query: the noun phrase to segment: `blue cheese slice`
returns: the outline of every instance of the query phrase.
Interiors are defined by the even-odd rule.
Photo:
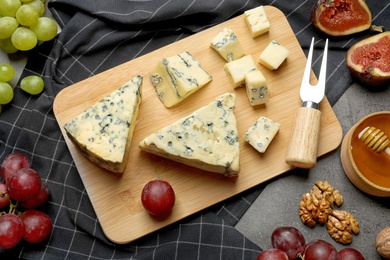
[[[244,12],[244,19],[248,27],[251,34],[252,38],[255,38],[269,31],[271,26],[263,6],[260,6],[255,8],[248,10]]]
[[[263,153],[265,152],[279,130],[280,124],[262,115],[247,131],[244,135],[244,140],[254,147],[258,152]]]
[[[207,73],[202,67],[199,61],[194,58],[189,51],[166,58],[164,58],[151,70],[150,75],[151,82],[155,89],[158,97],[165,107],[171,107],[177,104],[202,87],[212,80],[212,76]]]
[[[256,106],[258,105],[267,103],[269,100],[269,95],[267,83],[266,79],[260,70],[253,70],[255,71],[248,72],[245,76],[245,82],[247,94],[251,106]]]
[[[70,139],[81,151],[89,160],[103,168],[116,173],[123,173],[127,164],[131,141],[135,127],[141,101],[141,94],[143,79],[141,76],[137,76],[108,95],[103,98],[70,121],[63,126],[67,134]]]
[[[235,93],[227,93],[220,96],[212,102],[170,125],[165,127],[142,140],[139,144],[140,149],[153,154],[210,172],[214,172],[230,176],[237,176],[240,170],[239,155],[239,146],[237,124],[234,112],[236,97]]]
[[[276,70],[283,62],[288,56],[289,54],[289,50],[285,47],[283,46],[279,43],[273,40],[269,44],[260,55],[259,58],[259,63],[271,70]]]
[[[257,68],[253,60],[251,55],[246,55],[241,58],[225,64],[224,66],[224,70],[226,73],[230,81],[233,88],[235,88],[246,85],[245,84],[245,75],[249,72],[257,70]]]
[[[216,51],[220,56],[228,62],[235,60],[242,57],[245,54],[242,46],[234,32],[228,27],[226,27],[220,31],[212,40],[210,44],[210,47]]]

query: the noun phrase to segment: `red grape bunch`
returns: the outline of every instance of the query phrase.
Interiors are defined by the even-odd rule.
[[[16,152],[7,156],[3,161],[1,165],[1,176],[4,182],[0,182],[0,248],[5,249],[13,248],[22,240],[32,243],[38,243],[43,241],[50,235],[52,228],[52,222],[49,216],[38,208],[48,200],[49,194],[49,187],[41,178],[39,174],[31,167],[31,161],[25,154]]]
[[[278,227],[273,232],[271,236],[271,241],[273,248],[267,249],[263,251],[257,256],[257,260],[290,260],[294,259],[311,260],[365,260],[364,256],[357,250],[352,248],[345,248],[339,251],[331,244],[321,239],[311,241],[307,243],[302,233],[296,227]]]

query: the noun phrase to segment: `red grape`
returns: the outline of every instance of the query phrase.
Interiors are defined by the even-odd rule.
[[[37,195],[28,199],[25,201],[21,201],[19,202],[24,208],[29,209],[37,208],[47,201],[49,196],[49,188],[46,182],[43,182],[42,181],[40,190]]]
[[[5,207],[9,204],[10,200],[9,194],[8,194],[7,190],[7,186],[3,183],[0,182],[0,209],[4,208]]]
[[[286,253],[279,249],[272,248],[263,251],[257,256],[256,260],[289,260],[289,259]]]
[[[164,216],[170,213],[175,203],[175,194],[173,189],[171,185],[167,181],[161,180],[152,180],[145,185],[142,191],[141,198],[142,204],[147,211],[152,215],[159,216]]]
[[[8,178],[7,182],[8,192],[10,197],[16,200],[20,201],[24,201],[28,199],[37,195],[41,188],[41,184],[42,182],[40,177],[38,173],[34,169],[30,168],[23,168],[14,173]]]
[[[303,235],[297,228],[293,227],[278,227],[272,232],[271,238],[272,246],[283,251],[287,254],[289,259],[296,259],[302,255],[305,247],[305,239]]]
[[[31,162],[29,158],[24,154],[22,153],[16,152],[8,155],[3,161],[1,167],[1,176],[5,182],[8,178],[9,177],[14,173],[19,170],[23,168],[30,168],[31,166]]]
[[[365,260],[365,258],[358,250],[351,248],[345,248],[341,250],[337,253],[338,257],[338,260]]]
[[[311,242],[307,244],[305,250],[304,254],[305,260],[336,260],[338,259],[337,252],[336,248],[334,246],[327,242],[323,240],[319,239]]]
[[[52,229],[52,222],[49,216],[45,213],[41,211],[32,209],[27,209],[29,210],[24,211],[20,217],[23,224],[23,239],[30,243],[37,243],[41,242],[47,238],[50,234]]]
[[[19,217],[14,214],[3,214],[5,215],[0,215],[0,248],[4,249],[8,249],[13,247],[17,245],[22,238],[23,234],[23,225]]]

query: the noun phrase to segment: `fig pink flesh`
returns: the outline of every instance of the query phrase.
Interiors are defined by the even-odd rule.
[[[356,48],[352,53],[351,59],[354,64],[358,64],[362,66],[364,71],[369,67],[373,67],[377,68],[386,73],[390,72],[390,36],[380,38],[377,42],[368,43]]]

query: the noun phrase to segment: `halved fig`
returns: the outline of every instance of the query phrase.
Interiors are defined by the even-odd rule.
[[[311,20],[314,26],[320,31],[330,36],[344,36],[364,31],[371,27],[372,19],[371,11],[364,0],[317,0],[311,11]]]
[[[345,61],[348,69],[358,78],[364,83],[368,85],[380,85],[385,83],[390,80],[390,32],[383,32],[362,40],[354,44],[347,52]]]

